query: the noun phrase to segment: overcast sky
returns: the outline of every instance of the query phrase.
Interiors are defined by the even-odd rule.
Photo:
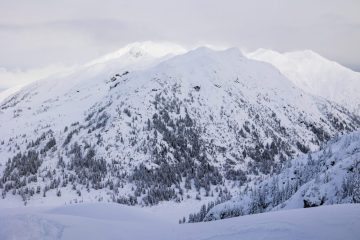
[[[10,70],[18,69],[25,70],[59,64],[64,65],[80,64],[115,50],[130,42],[147,40],[176,42],[189,47],[201,44],[208,44],[226,46],[237,46],[250,52],[260,47],[283,51],[306,49],[311,49],[324,56],[356,70],[360,70],[360,0],[354,0],[251,0],[247,1],[237,0],[131,0],[125,1],[117,0],[103,1],[83,0],[61,0],[56,1],[44,0],[0,0],[0,67]]]

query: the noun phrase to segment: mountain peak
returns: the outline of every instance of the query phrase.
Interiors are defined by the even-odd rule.
[[[211,63],[215,64],[219,64],[220,62],[224,62],[232,64],[236,64],[237,60],[241,59],[244,57],[241,52],[238,48],[230,48],[223,50],[215,50],[209,47],[202,46],[189,51],[187,53],[176,56],[168,61],[164,62],[164,64],[168,64],[179,63],[179,61],[184,62],[182,65],[186,66],[188,64],[195,65],[200,66],[198,65],[206,66]]]
[[[350,110],[358,114],[360,113],[360,98],[358,93],[360,90],[360,74],[349,69],[335,62],[330,60],[311,50],[296,51],[281,53],[272,50],[260,49],[252,53],[247,54],[248,57],[255,60],[267,62],[278,68],[282,74],[283,74],[298,87],[314,95],[318,95],[327,99],[333,101],[346,107]]]
[[[143,42],[137,42],[131,43],[127,45],[112,53],[107,54],[102,57],[91,62],[87,65],[94,65],[92,64],[102,63],[126,56],[134,59],[142,57],[160,58],[169,55],[176,55],[181,54],[186,52],[185,48],[179,45],[173,43],[165,42],[161,42],[145,41]]]
[[[262,60],[272,58],[277,58],[276,60],[280,61],[287,57],[299,61],[304,61],[315,60],[320,61],[318,60],[327,61],[331,62],[330,61],[319,54],[318,53],[308,49],[302,50],[297,50],[286,52],[280,52],[270,49],[260,48],[252,52],[247,54],[248,57],[251,58],[258,60]]]

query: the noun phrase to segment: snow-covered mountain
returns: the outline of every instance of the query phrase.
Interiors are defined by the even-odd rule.
[[[146,41],[144,42],[135,42],[127,45],[116,51],[79,66],[63,67],[52,66],[42,69],[25,72],[18,71],[13,73],[0,68],[0,86],[7,86],[7,88],[0,90],[0,103],[4,100],[29,84],[40,80],[45,81],[49,79],[51,84],[55,79],[74,78],[79,72],[82,76],[82,80],[86,81],[86,74],[90,75],[89,77],[99,74],[99,78],[113,74],[122,67],[131,67],[138,69],[149,67],[149,65],[158,63],[160,61],[176,55],[185,53],[186,49],[179,45],[173,43],[163,42],[156,42]]]
[[[321,150],[289,161],[279,173],[269,177],[258,177],[243,187],[239,195],[228,201],[216,205],[210,204],[197,214],[192,215],[189,220],[192,221],[208,221],[244,215],[284,209],[305,208],[344,203],[360,203],[360,132],[356,131],[333,139]]]
[[[107,65],[114,60],[119,64],[123,64],[121,65],[132,63],[140,58],[143,62],[145,59],[152,60],[158,58],[162,58],[166,56],[172,56],[176,55],[183,54],[187,51],[184,47],[173,43],[165,42],[158,42],[147,41],[143,42],[135,42],[127,45],[115,52],[108,54],[90,62],[84,65],[86,66],[90,66],[101,63],[106,63]]]
[[[114,54],[88,65],[69,75],[40,81],[26,87],[2,103],[0,107],[0,185],[4,199],[21,199],[26,202],[42,202],[49,198],[53,201],[114,201],[119,203],[152,205],[164,200],[181,201],[188,198],[215,197],[224,197],[237,190],[238,186],[258,175],[278,173],[285,161],[300,154],[315,150],[336,134],[351,132],[360,126],[359,119],[341,106],[300,90],[270,64],[248,59],[242,55],[238,49],[215,51],[204,47],[174,57],[173,48],[155,55],[140,46],[131,47],[120,54]]]
[[[272,50],[260,49],[247,55],[248,57],[256,60],[263,61],[273,64],[276,67],[289,79],[298,87],[312,94],[320,96],[344,106],[359,115],[360,113],[360,73],[351,70],[333,61],[329,60],[310,50],[280,53]]]

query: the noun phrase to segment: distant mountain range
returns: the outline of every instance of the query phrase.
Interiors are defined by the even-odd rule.
[[[290,80],[298,87],[309,93],[320,96],[344,106],[359,115],[360,113],[360,73],[351,70],[333,61],[331,61],[310,50],[281,53],[272,50],[260,49],[247,55],[249,58],[270,63],[280,70],[280,72],[286,76]]]

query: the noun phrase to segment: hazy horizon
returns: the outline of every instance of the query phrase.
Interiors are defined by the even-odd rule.
[[[293,2],[283,0],[255,1],[237,1],[233,0],[221,1],[192,1],[188,0],[180,1],[157,0],[149,2],[144,0],[126,1],[102,1],[86,0],[51,2],[42,0],[32,1],[15,1],[0,0],[0,43],[1,47],[0,62],[0,82],[15,85],[11,82],[21,77],[34,78],[36,74],[29,77],[29,73],[45,71],[59,71],[63,68],[83,64],[120,48],[129,43],[147,40],[173,42],[190,48],[206,44],[228,47],[236,47],[249,52],[261,48],[270,49],[281,52],[310,49],[329,59],[337,62],[356,71],[360,71],[360,14],[360,2],[353,0],[341,1],[337,0],[325,1],[326,0]]]

